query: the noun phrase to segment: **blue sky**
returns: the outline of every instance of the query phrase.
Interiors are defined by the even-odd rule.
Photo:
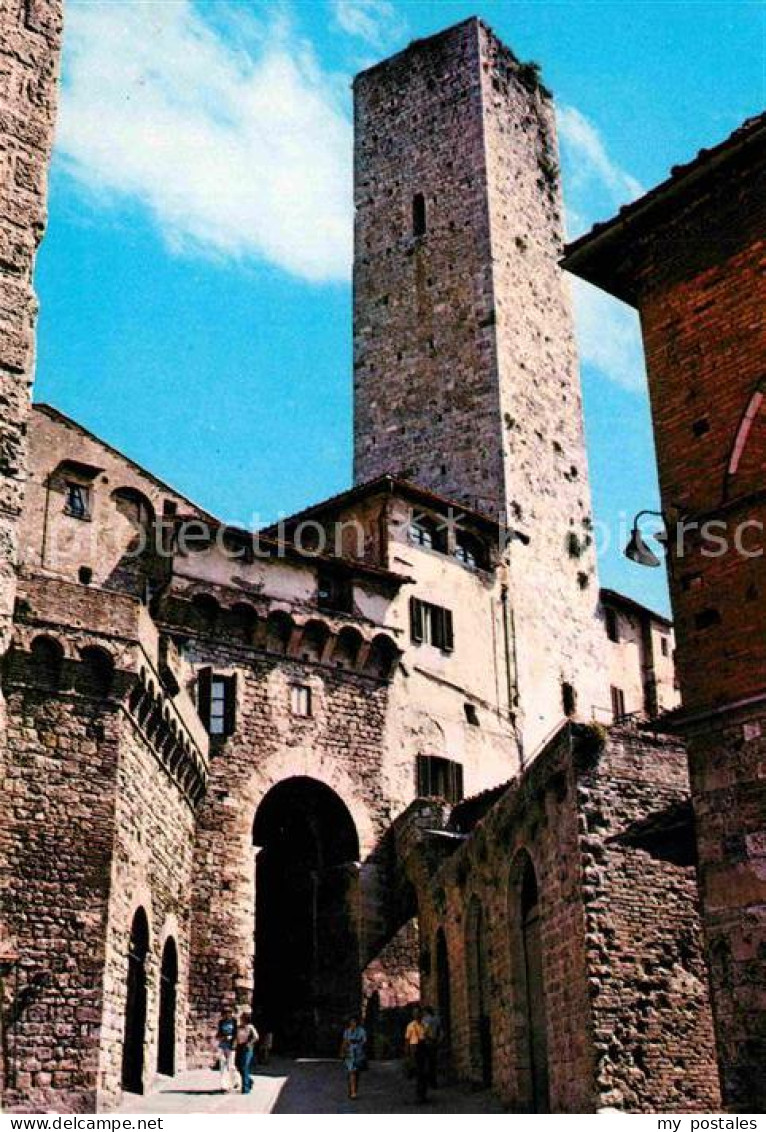
[[[62,106],[51,180],[50,220],[35,274],[41,301],[36,398],[52,402],[226,520],[244,523],[273,518],[348,486],[351,474],[351,121],[350,80],[355,70],[472,13],[481,15],[522,59],[537,59],[558,103],[568,225],[573,236],[664,177],[671,165],[718,141],[766,103],[766,4],[741,2],[435,2],[372,0],[309,0],[305,2],[68,0]],[[656,503],[656,479],[639,337],[633,313],[581,285],[575,293],[595,516],[615,532],[622,517]],[[664,578],[624,561],[616,544],[600,557],[601,582],[666,610]]]

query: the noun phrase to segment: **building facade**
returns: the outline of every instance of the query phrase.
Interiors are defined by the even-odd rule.
[[[766,437],[762,407],[766,338],[763,237],[766,230],[766,118],[762,115],[746,123],[721,144],[675,170],[669,180],[568,249],[567,267],[641,310],[663,505],[669,538],[669,574],[677,637],[677,662],[684,707],[681,726],[688,740],[692,789],[697,816],[701,891],[712,971],[719,1054],[726,1101],[737,1110],[755,1112],[763,1109],[766,1017],[756,988],[763,985],[766,956],[766,791],[763,768],[766,679],[766,638],[763,631],[764,555],[764,469]]]
[[[12,635],[2,668],[7,720],[0,826],[3,937],[16,962],[2,989],[4,1103],[17,1111],[85,1111],[115,1107],[122,1092],[149,1089],[155,1076],[206,1063],[222,1008],[250,1008],[282,1054],[335,1054],[344,1017],[362,1006],[379,1057],[399,1049],[403,1010],[421,994],[437,997],[450,1037],[444,1069],[496,1089],[519,1110],[707,1109],[717,1101],[704,966],[701,957],[686,782],[679,747],[641,725],[660,705],[646,653],[636,646],[609,663],[608,613],[620,599],[599,600],[576,364],[560,252],[560,201],[551,100],[533,67],[521,64],[479,20],[469,20],[362,74],[356,82],[355,487],[261,532],[230,528],[50,406],[36,405],[30,417]],[[642,680],[643,717],[610,731],[591,721],[632,665]],[[669,638],[669,625],[623,606],[649,626],[650,643]]]

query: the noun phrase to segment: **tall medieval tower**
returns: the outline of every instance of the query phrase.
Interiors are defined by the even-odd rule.
[[[578,711],[585,716],[606,703],[597,608],[598,595],[579,380],[569,300],[558,261],[562,248],[562,210],[553,106],[534,65],[522,65],[480,20],[472,18],[360,74],[355,81],[355,232],[354,301],[355,479],[362,482],[384,473],[394,473],[496,517],[509,529],[507,564],[516,695],[528,752],[576,698]]]

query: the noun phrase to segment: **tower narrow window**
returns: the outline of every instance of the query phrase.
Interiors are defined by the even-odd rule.
[[[424,195],[421,193],[416,193],[413,198],[412,210],[413,222],[413,237],[423,237],[426,233],[427,227],[426,204]]]

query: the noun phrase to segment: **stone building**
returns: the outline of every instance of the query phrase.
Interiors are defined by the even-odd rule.
[[[764,775],[766,668],[764,532],[764,464],[766,457],[763,360],[766,349],[764,238],[766,231],[766,115],[749,120],[721,144],[674,169],[669,179],[569,248],[565,262],[569,269],[637,307],[641,313],[665,520],[669,535],[671,596],[677,629],[678,672],[684,707],[678,724],[688,743],[692,791],[697,819],[700,883],[710,957],[720,1065],[726,1102],[738,1111],[762,1112],[766,1098],[763,1064],[766,1053],[766,1011],[760,995],[766,973],[766,786]]]
[[[675,675],[674,654],[675,642],[672,622],[654,611],[627,597],[612,590],[601,588],[600,596],[607,642],[607,659],[609,682],[609,702],[603,717],[609,721],[620,722],[629,718],[650,719],[676,709],[681,702]]]
[[[519,1110],[590,1111],[607,1103],[627,1110],[711,1108],[717,1096],[694,878],[694,846],[682,753],[652,719],[607,730],[590,722],[619,674],[605,629],[618,597],[599,602],[576,363],[560,256],[560,199],[551,101],[532,67],[522,64],[473,18],[360,75],[356,82],[355,487],[260,532],[230,528],[51,406],[36,405],[30,418],[12,636],[1,670],[7,718],[0,814],[2,936],[18,960],[2,991],[4,1101],[13,1109],[80,1111],[113,1107],[123,1090],[148,1089],[155,1075],[205,1063],[222,1006],[250,1006],[284,1054],[335,1053],[343,1016],[363,1005],[378,1056],[397,1048],[404,1008],[421,994],[437,997],[449,1034],[445,1070],[493,1086]],[[628,655],[646,685],[648,661],[637,645]],[[646,617],[654,641],[670,632]]]

